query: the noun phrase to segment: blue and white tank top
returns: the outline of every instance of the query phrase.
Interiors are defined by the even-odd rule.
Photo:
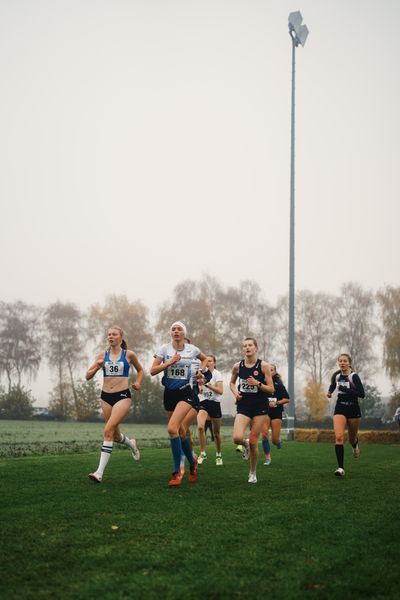
[[[113,362],[110,358],[110,351],[106,351],[103,367],[103,371],[104,377],[129,377],[129,372],[130,366],[126,358],[126,350],[122,349],[120,358]]]
[[[176,390],[189,385],[193,387],[193,361],[198,358],[201,352],[197,347],[191,344],[185,344],[184,349],[177,351],[173,346],[171,342],[160,347],[154,355],[155,358],[160,358],[164,362],[169,361],[176,353],[180,354],[181,358],[179,361],[170,366],[165,369],[162,382],[166,389],[171,390]]]

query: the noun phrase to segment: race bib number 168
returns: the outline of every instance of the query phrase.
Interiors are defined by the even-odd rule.
[[[180,366],[173,365],[173,366],[168,367],[167,372],[167,377],[171,379],[186,380],[188,379],[188,365]]]

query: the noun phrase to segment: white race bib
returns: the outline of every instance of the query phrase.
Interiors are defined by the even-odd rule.
[[[123,373],[124,369],[124,365],[123,361],[119,361],[115,362],[108,361],[104,363],[105,375],[109,377],[112,376],[121,376]]]
[[[179,366],[175,365],[173,365],[167,368],[167,376],[169,379],[180,380],[188,380],[189,369],[189,365],[183,365]]]
[[[257,393],[259,386],[255,385],[251,385],[246,382],[248,381],[244,379],[240,379],[239,387],[239,391],[242,393]]]

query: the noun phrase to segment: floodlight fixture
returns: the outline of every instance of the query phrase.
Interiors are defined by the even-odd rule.
[[[300,11],[296,11],[289,14],[288,23],[289,29],[289,33],[291,36],[295,45],[297,46],[300,44],[304,47],[309,31],[305,24],[302,25],[302,16]]]

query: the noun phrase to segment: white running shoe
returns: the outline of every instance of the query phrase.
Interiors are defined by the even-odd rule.
[[[344,469],[339,467],[340,468],[337,468],[335,472],[335,476],[340,477],[344,477],[345,473]]]
[[[248,478],[248,483],[253,483],[253,484],[257,483],[257,481],[256,472],[252,472],[250,471]]]
[[[216,456],[216,466],[223,466],[223,463],[222,456]]]
[[[102,477],[96,472],[92,473],[91,472],[88,476],[91,480],[97,483],[101,483],[102,481]]]
[[[207,458],[207,456],[205,452],[201,452],[198,458],[198,464],[203,464],[203,463]]]
[[[250,448],[249,439],[246,439],[245,442],[244,451],[243,449],[242,457],[244,460],[248,460],[250,456]]]
[[[132,454],[133,459],[137,461],[141,460],[140,459],[140,452],[137,444],[136,439],[132,438],[130,441],[133,447]]]

